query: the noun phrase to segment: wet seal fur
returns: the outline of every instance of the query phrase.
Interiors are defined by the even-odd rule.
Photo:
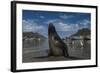
[[[62,40],[57,33],[55,28],[53,24],[51,22],[48,27],[48,35],[49,47],[50,49],[49,56],[60,56],[69,57],[68,51],[68,47],[67,46]]]

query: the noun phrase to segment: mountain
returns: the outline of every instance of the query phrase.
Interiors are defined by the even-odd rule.
[[[44,39],[47,38],[39,33],[29,32],[28,32],[23,32],[23,37],[32,38],[40,38]]]
[[[74,34],[70,36],[81,36],[79,35],[84,36],[90,35],[90,29],[86,28],[84,28],[79,30]]]

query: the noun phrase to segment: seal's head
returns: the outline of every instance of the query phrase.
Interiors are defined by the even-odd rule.
[[[53,24],[54,23],[49,23],[49,28],[53,28],[51,29],[55,28]]]
[[[53,23],[49,23],[48,29],[49,33],[54,33],[56,31],[54,26]]]

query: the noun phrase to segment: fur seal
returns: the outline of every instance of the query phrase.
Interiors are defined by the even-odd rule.
[[[48,30],[48,35],[49,45],[50,51],[49,55],[52,56],[63,56],[68,57],[69,56],[68,51],[68,47],[67,46],[62,40],[57,33],[55,28],[53,24],[51,23],[49,23]]]

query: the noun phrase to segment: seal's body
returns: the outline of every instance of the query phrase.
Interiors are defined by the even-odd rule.
[[[61,39],[57,33],[55,29],[55,28],[52,23],[49,24],[48,33],[49,44],[50,50],[50,55],[55,56],[64,56],[68,57],[69,55],[68,54],[68,50],[67,46]]]

